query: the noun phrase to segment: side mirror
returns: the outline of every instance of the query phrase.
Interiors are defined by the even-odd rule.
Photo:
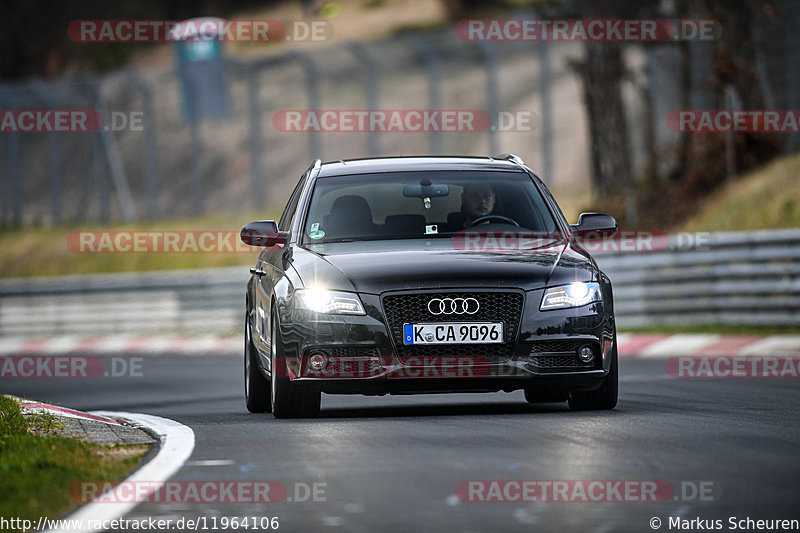
[[[273,220],[262,220],[248,223],[242,229],[240,235],[242,242],[251,246],[270,247],[279,244],[285,244],[287,234],[278,230],[277,222]]]
[[[573,232],[584,233],[593,231],[598,232],[610,232],[617,231],[618,227],[616,220],[612,216],[598,213],[582,213],[579,217],[578,224],[569,226]]]

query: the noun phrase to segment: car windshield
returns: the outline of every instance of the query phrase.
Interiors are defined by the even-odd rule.
[[[450,235],[467,228],[520,230],[549,233],[556,231],[557,225],[542,196],[530,177],[524,172],[476,171],[419,171],[365,174],[318,178],[315,185],[303,233],[303,242],[310,243],[420,238]]]

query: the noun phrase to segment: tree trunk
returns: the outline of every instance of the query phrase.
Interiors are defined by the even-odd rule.
[[[624,195],[626,200],[626,217],[635,217],[635,210],[631,212],[634,199],[634,184],[627,124],[621,90],[621,82],[625,73],[625,67],[620,44],[615,42],[593,42],[587,41],[585,45],[585,60],[580,70],[583,84],[583,94],[589,123],[592,171],[592,181],[595,191],[601,200],[618,195]],[[587,18],[610,18],[605,1],[585,0],[582,5],[582,17]]]

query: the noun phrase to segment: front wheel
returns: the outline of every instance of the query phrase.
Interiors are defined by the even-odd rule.
[[[600,388],[593,391],[575,392],[571,392],[568,402],[569,406],[572,410],[611,410],[616,406],[618,397],[618,358],[615,337],[609,372]]]
[[[279,332],[279,326],[276,312],[272,312],[270,353],[271,361],[271,395],[272,413],[275,418],[312,418],[319,415],[321,403],[321,392],[308,390],[291,382],[288,377],[285,357],[283,355],[283,349]]]
[[[244,347],[244,387],[246,406],[249,412],[256,413],[262,413],[271,410],[271,406],[270,383],[259,369],[258,356],[256,349],[252,342],[249,324],[246,315],[245,324]]]

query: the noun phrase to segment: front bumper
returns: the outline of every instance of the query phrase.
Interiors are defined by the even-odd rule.
[[[392,335],[384,315],[381,299],[378,295],[361,294],[366,316],[320,315],[285,308],[281,318],[281,333],[289,378],[295,383],[328,393],[367,394],[404,394],[446,392],[494,392],[533,388],[545,391],[569,391],[592,390],[600,386],[608,372],[616,341],[613,311],[600,302],[577,308],[542,312],[538,309],[543,290],[525,291],[521,319],[512,343],[508,344],[501,357],[494,357],[486,350],[473,354],[461,348],[455,356],[443,345],[441,355],[428,350],[425,355],[398,355],[397,343],[402,340]],[[575,365],[569,362],[569,352],[587,344],[595,348],[595,359],[588,365],[574,357]]]

